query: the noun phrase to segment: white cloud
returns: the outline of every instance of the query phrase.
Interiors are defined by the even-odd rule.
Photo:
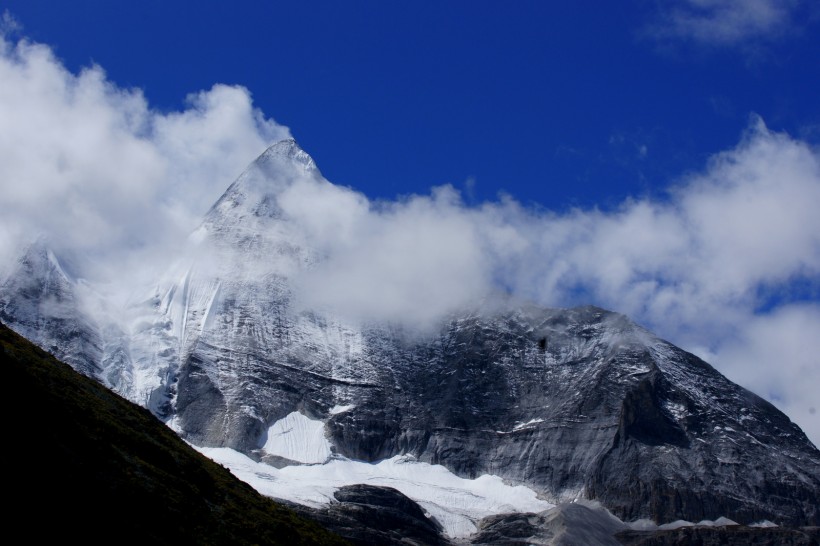
[[[451,187],[436,188],[430,197],[415,196],[403,202],[375,204],[351,190],[315,184],[297,200],[298,188],[287,197],[285,210],[311,228],[309,240],[328,257],[303,282],[309,305],[330,305],[361,315],[407,321],[430,321],[453,309],[474,303],[500,286],[519,296],[553,306],[593,303],[628,314],[660,335],[718,364],[733,380],[756,390],[765,385],[784,385],[772,397],[781,408],[804,409],[792,415],[818,441],[820,428],[809,416],[807,384],[819,389],[817,352],[795,352],[796,340],[784,347],[784,325],[796,325],[794,283],[820,290],[820,218],[815,209],[820,200],[820,155],[805,143],[767,129],[761,119],[755,117],[737,147],[714,156],[702,171],[684,178],[663,201],[628,200],[616,211],[576,210],[561,215],[530,210],[511,199],[467,207]],[[810,337],[816,322],[808,307],[800,307],[807,321],[793,335]],[[739,366],[739,347],[758,347],[742,354],[747,366]],[[751,335],[759,340],[751,346],[747,342]]]
[[[820,445],[820,417],[817,413],[820,409],[820,339],[820,305],[815,302],[785,305],[769,313],[754,316],[740,325],[740,331],[737,336],[725,342],[713,356],[712,363],[730,377],[735,379],[757,394],[773,402],[803,428],[816,445]]]
[[[758,40],[778,37],[790,30],[795,25],[795,14],[804,2],[796,0],[678,0],[671,2],[666,2],[661,5],[661,17],[649,30],[650,34],[663,39],[683,39],[707,45],[734,46]]]
[[[445,313],[464,306],[490,289],[487,258],[483,252],[477,224],[451,187],[436,188],[431,197],[415,196],[403,202],[385,204],[381,207],[351,209],[357,214],[349,217],[344,229],[321,231],[332,238],[312,239],[313,246],[324,249],[328,258],[300,281],[304,305],[334,308],[359,318],[367,317],[401,321],[419,326],[433,322]],[[307,205],[318,215],[325,209],[346,210],[346,202],[340,201],[338,206],[313,209],[312,202],[324,202],[313,195],[310,200],[302,199],[298,203]],[[293,210],[294,199],[284,202],[286,212],[293,217],[301,217],[305,209]],[[351,198],[352,192],[346,192],[346,200],[362,204],[364,197]]]
[[[800,140],[771,131],[757,118],[735,148],[715,155],[702,171],[681,180],[664,201],[627,199],[617,211],[575,210],[560,214],[529,209],[509,198],[468,207],[452,187],[435,188],[429,196],[413,196],[397,202],[372,202],[360,193],[324,182],[302,181],[284,190],[279,203],[319,254],[327,257],[301,283],[306,303],[341,308],[353,314],[419,323],[432,321],[444,312],[475,303],[496,287],[549,306],[592,303],[625,313],[667,339],[706,357],[734,380],[770,398],[820,443],[815,392],[820,390],[817,334],[820,324],[817,297],[820,279],[820,154]],[[108,275],[149,271],[159,251],[174,250],[226,187],[268,143],[288,136],[288,132],[254,108],[247,89],[219,85],[191,96],[184,111],[166,114],[151,109],[141,91],[117,88],[97,66],[72,75],[44,45],[3,40],[0,61],[0,258],[5,264],[23,236],[45,233],[58,245],[93,256]],[[808,287],[806,302],[793,295],[795,283]]]
[[[189,97],[187,110],[165,114],[152,110],[139,90],[120,88],[108,81],[102,68],[93,65],[76,75],[66,70],[48,47],[23,40],[13,43],[4,38],[0,44],[0,164],[1,199],[0,204],[0,257],[7,259],[16,241],[41,234],[48,236],[54,245],[105,257],[117,252],[124,262],[137,256],[140,264],[158,248],[184,238],[232,179],[271,142],[288,136],[288,130],[267,119],[252,106],[250,95],[245,88],[219,85]]]
[[[806,145],[787,136],[768,131],[760,120],[755,120],[737,148],[714,156],[705,171],[690,177],[673,191],[669,202],[629,201],[615,214],[577,213],[574,225],[583,226],[584,239],[573,243],[562,258],[574,264],[572,275],[586,284],[592,294],[634,314],[647,317],[653,323],[670,323],[670,314],[682,323],[700,322],[704,310],[717,306],[727,309],[755,309],[760,289],[788,282],[796,277],[816,278],[820,271],[820,221],[812,206],[820,200],[820,165],[817,154]]]

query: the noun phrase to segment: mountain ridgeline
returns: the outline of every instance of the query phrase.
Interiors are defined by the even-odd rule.
[[[424,336],[410,335],[397,324],[349,321],[325,311],[296,308],[293,283],[323,259],[309,244],[305,229],[280,207],[279,197],[295,184],[327,184],[309,156],[291,139],[273,144],[226,190],[148,297],[128,311],[135,317],[129,325],[116,324],[82,304],[78,284],[44,240],[30,246],[0,287],[0,321],[160,418],[188,442],[201,447],[227,447],[278,467],[301,463],[264,450],[270,427],[295,411],[322,424],[333,456],[373,462],[405,453],[463,476],[498,475],[509,483],[526,485],[554,504],[581,499],[596,501],[625,522],[649,518],[660,525],[680,519],[694,522],[725,517],[745,525],[766,520],[785,526],[820,525],[820,453],[799,428],[768,402],[726,379],[709,364],[646,331],[622,315],[591,306],[558,310],[519,303],[454,312]]]

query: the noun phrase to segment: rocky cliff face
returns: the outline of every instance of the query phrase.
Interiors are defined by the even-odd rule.
[[[788,418],[767,402],[729,381],[704,361],[652,335],[623,316],[598,308],[550,309],[516,303],[479,307],[454,314],[423,336],[404,331],[398,325],[351,323],[326,313],[297,309],[293,304],[293,281],[322,257],[307,245],[303,230],[283,213],[276,197],[293,183],[325,183],[309,156],[292,141],[282,141],[265,152],[215,204],[166,278],[159,280],[152,296],[134,310],[134,327],[115,336],[72,304],[76,281],[61,273],[54,256],[31,251],[0,290],[0,318],[44,347],[61,351],[60,357],[160,416],[185,439],[198,446],[227,447],[279,466],[300,462],[290,451],[265,449],[275,425],[294,412],[324,424],[324,436],[330,446],[327,456],[375,461],[406,453],[469,478],[488,473],[532,488],[554,503],[580,498],[596,499],[624,521],[648,517],[658,522],[729,518],[744,524],[766,519],[782,524],[820,524],[820,453]],[[73,312],[57,315],[44,303],[54,300]]]

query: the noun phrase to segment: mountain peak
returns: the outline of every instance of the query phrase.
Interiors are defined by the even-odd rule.
[[[319,172],[312,157],[303,150],[293,138],[289,138],[275,142],[266,149],[256,160],[254,164],[261,167],[271,164],[287,164],[301,168],[306,173],[310,173]]]
[[[281,192],[299,180],[310,179],[320,179],[321,175],[312,158],[298,145],[293,138],[279,141],[268,147],[230,186],[205,217],[205,223],[213,227],[233,225],[248,224],[248,218],[278,218],[281,212],[278,205],[278,197]],[[252,221],[253,226],[245,227],[257,229]]]

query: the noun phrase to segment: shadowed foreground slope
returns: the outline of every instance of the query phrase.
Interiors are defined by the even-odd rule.
[[[258,493],[221,466],[193,450],[147,410],[130,403],[98,383],[83,376],[0,324],[0,366],[6,388],[3,397],[6,435],[4,496],[11,507],[5,517],[7,534],[26,537],[25,542],[40,543],[51,538],[62,542],[76,539],[87,543],[204,544],[254,544],[321,545],[346,544],[343,540]]]

